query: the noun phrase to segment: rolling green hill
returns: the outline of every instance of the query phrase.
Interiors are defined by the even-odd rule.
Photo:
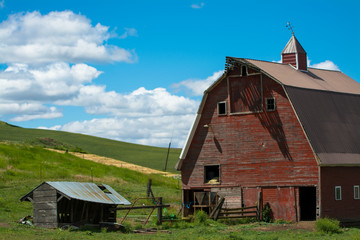
[[[54,148],[72,151],[82,151],[123,161],[151,168],[159,170],[164,170],[167,153],[167,148],[163,148],[140,145],[91,136],[66,132],[48,130],[23,128],[8,124],[0,121],[0,141],[4,141],[22,143],[38,146]],[[167,167],[167,171],[173,172],[177,172],[174,168],[180,154],[181,150],[172,148],[170,151],[168,163]]]
[[[179,180],[154,174],[144,174],[128,169],[105,165],[82,159],[67,153],[59,153],[47,150],[37,146],[32,146],[20,144],[4,144],[0,143],[0,228],[2,223],[13,223],[22,217],[28,215],[32,215],[32,204],[28,202],[19,202],[20,198],[44,181],[73,181],[103,183],[109,184],[111,186],[123,196],[131,202],[140,197],[146,197],[147,184],[150,177],[152,180],[152,190],[156,196],[162,196],[166,202],[179,205],[181,198],[179,184]]]

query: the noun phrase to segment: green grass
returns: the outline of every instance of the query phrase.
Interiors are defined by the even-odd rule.
[[[15,126],[0,121],[0,141],[23,143],[45,147],[64,149],[81,152],[82,151],[107,157],[159,170],[164,170],[167,153],[167,148],[154,147],[128,143],[119,141],[79,134],[57,131],[37,129],[28,129]],[[180,154],[180,149],[171,148],[168,159],[167,171],[178,173],[174,168]]]
[[[20,198],[44,181],[91,181],[91,167],[93,171],[93,179],[95,183],[107,183],[132,203],[137,197],[146,197],[146,187],[149,177],[153,180],[153,191],[156,196],[162,196],[165,204],[180,206],[181,196],[177,180],[157,175],[148,175],[125,169],[100,164],[85,160],[66,153],[57,153],[33,146],[16,144],[0,144],[0,239],[56,239],[60,240],[67,239],[170,239],[207,239],[211,240],[222,239],[258,239],[262,240],[287,239],[360,239],[360,230],[356,228],[340,229],[339,233],[331,234],[299,229],[275,230],[277,226],[281,226],[285,224],[267,223],[251,223],[231,225],[206,219],[204,215],[197,216],[194,222],[175,221],[171,223],[166,221],[159,229],[170,231],[147,235],[137,234],[125,234],[117,232],[107,232],[103,230],[92,230],[88,229],[76,231],[62,231],[58,229],[44,229],[17,224],[19,219],[27,215],[32,215],[32,202],[19,202]],[[131,223],[133,228],[140,228],[140,223],[135,221],[135,215],[142,215],[149,214],[148,209],[130,213],[133,221],[126,221]],[[178,209],[172,207],[167,209],[167,215],[176,214]],[[119,211],[118,217],[122,217],[124,212]],[[154,227],[153,224],[147,227]]]
[[[109,166],[82,159],[66,153],[62,154],[43,149],[40,147],[34,147],[26,145],[0,144],[0,222],[13,222],[27,215],[31,215],[32,204],[25,202],[20,204],[19,199],[38,185],[44,181],[82,181],[88,182],[93,181],[97,183],[105,183],[111,186],[131,202],[140,197],[146,197],[146,189],[149,178],[152,178],[152,190],[156,196],[163,196],[165,203],[177,204],[180,205],[180,192],[178,180],[153,174],[149,175],[126,169]]]

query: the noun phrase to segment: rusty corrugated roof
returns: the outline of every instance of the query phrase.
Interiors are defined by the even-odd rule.
[[[105,184],[102,184],[104,192],[100,187],[94,183],[74,182],[44,182],[30,192],[21,199],[23,202],[28,196],[32,195],[32,192],[42,185],[46,183],[68,198],[91,202],[107,204],[126,205],[132,204],[109,186]]]

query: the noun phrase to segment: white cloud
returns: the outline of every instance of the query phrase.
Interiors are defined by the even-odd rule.
[[[126,38],[130,36],[136,37],[138,36],[137,31],[135,28],[125,28],[125,32],[118,38],[122,39]]]
[[[179,91],[184,89],[186,91],[190,91],[190,94],[197,96],[201,96],[206,89],[213,83],[223,74],[223,70],[219,70],[221,71],[214,72],[212,76],[210,76],[205,79],[199,79],[201,80],[195,79],[190,79],[182,81],[183,82],[173,84],[172,86],[175,90]]]
[[[85,107],[86,111],[91,114],[104,114],[112,116],[135,117],[170,115],[177,115],[195,113],[198,105],[198,102],[182,96],[171,95],[165,88],[157,88],[152,90],[148,90],[142,87],[129,94],[121,94],[114,91],[108,91],[107,93],[105,86],[88,85],[81,88],[79,93],[75,98],[71,99],[58,101],[57,104],[62,105],[73,105]]]
[[[2,93],[0,96],[0,100],[10,100],[33,101],[40,101],[44,102],[49,101],[54,101],[71,97],[77,95],[84,84],[89,83],[95,78],[96,78],[102,73],[93,67],[81,63],[70,66],[69,64],[61,62],[59,63],[55,63],[41,67],[33,68],[25,64],[15,64],[11,65],[1,73],[0,71],[0,84],[2,87]]]
[[[8,19],[0,23],[0,63],[23,63],[32,64],[37,63],[68,62],[72,63],[87,62],[111,62],[116,61],[131,62],[136,61],[136,56],[135,52],[104,43],[110,38],[109,27],[100,24],[92,25],[89,19],[82,15],[74,13],[70,11],[53,12],[43,15],[36,11],[23,14],[18,14],[10,15]],[[129,29],[127,35],[136,33],[136,29]]]
[[[0,3],[0,8],[4,8],[5,6],[5,0],[1,0]]]
[[[309,59],[308,62],[309,67],[321,69],[332,70],[340,71],[339,67],[332,62],[333,61],[327,60],[326,61],[315,64],[310,64],[311,61]]]
[[[34,114],[34,113],[22,115],[12,118],[11,121],[19,122],[23,121],[27,121],[37,119],[51,119],[58,118],[63,116],[62,113],[57,111],[56,107],[51,107],[46,110],[48,111],[38,114]]]
[[[185,114],[187,115],[173,116],[157,116],[133,118],[112,118],[94,119],[87,121],[77,121],[68,123],[62,126],[57,125],[50,128],[40,127],[43,129],[49,129],[80,133],[86,134],[139,144],[157,146],[166,146],[172,138],[172,147],[182,147],[190,127],[193,121],[195,114]]]
[[[39,103],[35,102],[18,102],[20,103],[13,102],[1,101],[0,106],[0,115],[14,115],[16,116],[10,119],[12,121],[18,122],[31,120],[36,119],[49,119],[58,118],[63,116],[62,113],[57,110],[56,107],[47,107]]]
[[[167,145],[173,135],[173,146],[182,146],[200,102],[170,93],[164,88],[146,89],[141,87],[129,93],[124,94],[116,91],[108,91],[105,85],[97,85],[92,82],[103,72],[85,63],[92,62],[110,62],[117,61],[132,62],[137,60],[135,52],[105,43],[110,38],[116,35],[109,32],[109,28],[100,24],[92,25],[89,19],[84,16],[68,11],[62,12],[51,12],[45,15],[35,12],[11,15],[8,19],[0,23],[0,62],[7,65],[6,70],[0,70],[0,116],[11,121],[26,121],[38,119],[48,119],[59,118],[63,116],[61,110],[69,106],[83,106],[87,113],[95,115],[94,119],[88,121],[80,120],[48,128],[53,129],[87,134],[141,144],[161,146]],[[138,36],[135,28],[125,28],[125,32],[118,38],[122,39],[131,36]],[[203,80],[210,82],[214,80],[210,78]],[[201,84],[198,79],[195,84]]]
[[[199,9],[204,7],[205,3],[201,2],[203,3],[195,4],[191,4],[191,8],[195,9]]]

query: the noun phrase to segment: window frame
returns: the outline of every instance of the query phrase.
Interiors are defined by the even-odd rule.
[[[242,65],[241,68],[241,76],[245,76],[243,77],[248,76],[248,67],[246,65]],[[244,71],[245,69],[245,73]]]
[[[341,186],[335,186],[335,200],[338,201],[342,200]],[[337,192],[338,190],[339,192],[339,197],[338,199]]]
[[[222,102],[218,102],[217,105],[217,112],[218,116],[222,116],[227,115],[227,102],[225,101],[220,101]],[[220,113],[220,109],[219,105],[221,104],[225,104],[224,105],[225,108],[224,113]]]
[[[208,165],[204,165],[204,182],[203,180],[204,184],[219,185],[221,180],[221,176],[220,178],[221,175],[220,164],[212,164]],[[211,179],[207,181],[207,173],[206,168],[209,167],[213,167],[216,166],[218,167],[218,177],[219,179],[217,183],[209,183],[209,182]]]
[[[265,98],[265,104],[266,110],[267,112],[276,111],[276,102],[274,97],[268,97],[270,98]],[[269,107],[268,100],[272,100],[274,101],[273,105],[274,105],[273,109],[269,109],[268,105]]]
[[[354,189],[353,187],[354,191],[354,200],[359,200],[360,198],[360,189],[359,185],[354,185]],[[356,190],[357,188],[357,192]]]

